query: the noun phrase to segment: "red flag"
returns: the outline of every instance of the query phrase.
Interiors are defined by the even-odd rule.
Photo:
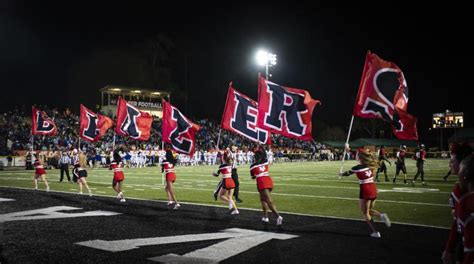
[[[402,71],[395,63],[383,60],[375,54],[368,51],[360,85],[354,109],[353,115],[364,118],[375,118],[382,119],[391,123],[392,129],[397,138],[401,139],[418,140],[416,124],[416,118],[407,113],[408,93],[408,87]]]
[[[305,90],[281,86],[265,79],[259,75],[259,91],[258,114],[257,122],[259,127],[290,138],[294,138],[302,140],[313,140],[311,132],[312,128],[312,113],[315,106],[321,102],[310,97],[309,92]]]
[[[43,111],[38,110],[34,107],[32,107],[32,134],[35,135],[39,134],[40,135],[53,135],[57,134],[57,127],[53,119],[49,118],[47,114]]]
[[[195,133],[200,130],[200,126],[197,125],[192,122],[186,117],[175,107],[163,99],[162,102],[163,109],[162,132],[163,141],[170,143],[172,145],[173,149],[180,153],[186,154],[192,156],[195,150]]]
[[[149,139],[153,117],[149,113],[140,111],[139,109],[134,106],[130,104],[125,100],[120,97],[119,99],[117,111],[117,121],[115,129],[116,133],[123,136],[128,136],[133,139],[145,141]]]
[[[82,139],[93,142],[97,142],[107,131],[107,130],[113,126],[113,121],[108,117],[103,115],[97,114],[93,112],[81,104],[80,107],[80,127],[79,134]]]
[[[256,102],[245,95],[237,91],[232,87],[232,83],[230,83],[228,91],[226,103],[221,122],[221,127],[227,130],[243,136],[253,141],[265,144],[271,144],[270,132],[264,129],[257,127],[257,123],[258,107]]]

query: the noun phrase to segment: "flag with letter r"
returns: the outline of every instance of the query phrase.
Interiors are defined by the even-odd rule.
[[[259,88],[258,117],[257,119],[258,127],[288,137],[303,140],[313,140],[312,133],[312,113],[315,107],[320,101],[313,99],[310,95],[308,91],[300,89],[285,87],[269,81],[259,75]]]

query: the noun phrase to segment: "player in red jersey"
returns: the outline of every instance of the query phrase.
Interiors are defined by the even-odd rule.
[[[122,159],[119,153],[118,152],[114,152],[113,157],[113,161],[110,165],[109,169],[114,171],[114,175],[112,185],[113,189],[118,193],[117,197],[120,201],[121,202],[126,202],[122,191],[122,187],[123,181],[125,177],[123,172],[124,164],[122,163]]]
[[[79,185],[79,194],[83,194],[82,190],[84,185],[88,191],[90,197],[92,194],[91,190],[88,185],[86,179],[87,175],[87,171],[83,168],[80,165],[79,161],[77,160],[74,165],[73,173],[73,177],[75,177],[76,178]]]
[[[252,179],[256,179],[257,187],[260,194],[260,199],[263,211],[262,222],[269,223],[268,212],[270,210],[274,213],[277,218],[276,224],[281,226],[283,218],[277,210],[275,205],[272,200],[271,196],[271,192],[273,189],[273,182],[269,174],[269,168],[265,150],[261,146],[255,150],[254,155],[255,163],[250,166],[250,172]]]
[[[443,263],[463,263],[464,249],[462,238],[462,227],[459,222],[460,210],[460,201],[461,199],[467,191],[467,186],[463,177],[460,177],[458,182],[454,185],[454,187],[450,197],[450,203],[454,220],[451,226],[449,237],[442,255]],[[472,155],[473,150],[468,144],[453,144],[451,147],[450,169],[453,174],[458,175],[460,174],[460,164],[466,159]]]
[[[219,198],[228,203],[229,207],[230,214],[235,215],[239,214],[237,207],[233,199],[233,194],[235,186],[236,186],[234,181],[232,178],[232,168],[233,160],[231,155],[226,155],[224,160],[225,162],[220,165],[217,173],[211,174],[216,177],[222,174],[222,186],[219,191]]]
[[[46,172],[43,166],[39,160],[37,154],[35,154],[35,160],[33,165],[35,169],[34,182],[34,189],[37,190],[38,190],[38,181],[39,179],[43,181],[44,182],[46,187],[46,191],[49,192],[50,188],[48,182],[46,178]]]
[[[354,173],[356,173],[360,186],[360,194],[359,196],[360,200],[359,204],[362,213],[372,232],[370,237],[380,238],[381,236],[379,232],[375,228],[372,216],[377,216],[390,228],[391,223],[387,215],[378,211],[374,209],[375,201],[377,197],[377,191],[376,186],[373,179],[373,172],[378,166],[377,158],[371,153],[367,151],[359,151],[357,157],[359,165],[355,166],[350,170],[340,174],[340,176],[348,176]]]
[[[162,169],[162,173],[165,172],[166,176],[166,185],[165,189],[168,199],[168,206],[170,206],[174,204],[173,209],[177,209],[180,208],[180,204],[178,202],[176,198],[175,191],[173,185],[176,179],[175,169],[175,165],[177,161],[173,155],[173,153],[169,147],[166,151],[165,156],[165,160],[161,163]]]

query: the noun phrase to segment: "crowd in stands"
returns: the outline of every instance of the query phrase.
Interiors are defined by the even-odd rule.
[[[89,160],[100,163],[107,162],[105,157],[109,156],[114,144],[114,131],[112,127],[101,140],[95,143],[79,140],[78,134],[79,126],[79,115],[68,110],[60,111],[56,108],[51,109],[46,106],[37,106],[55,120],[58,130],[58,134],[54,136],[42,136],[38,135],[34,137],[34,150],[40,150],[46,153],[45,156],[54,156],[59,151],[70,150],[77,147],[80,141],[80,149],[87,154]],[[209,164],[205,155],[211,156],[216,152],[218,139],[220,150],[235,144],[244,154],[256,144],[255,143],[239,135],[220,129],[220,123],[207,119],[194,121],[201,126],[201,130],[196,134],[196,153],[202,157],[193,158],[201,163]],[[15,151],[30,150],[32,146],[31,133],[31,114],[15,109],[0,115],[0,155],[14,155]],[[271,136],[273,144],[270,151],[277,161],[284,158],[288,160],[299,159],[326,160],[341,159],[342,153],[328,148],[322,144],[314,141],[304,141],[291,139],[275,134]],[[161,148],[161,120],[155,118],[152,127],[151,135],[149,141],[138,141],[115,135],[115,145],[125,145],[129,150],[148,157],[146,161],[150,161],[150,156]],[[109,112],[109,117],[114,118]]]

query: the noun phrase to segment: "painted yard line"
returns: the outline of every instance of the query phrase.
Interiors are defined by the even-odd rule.
[[[335,196],[322,196],[312,195],[294,194],[282,193],[274,192],[273,195],[296,197],[314,198],[319,199],[330,199],[347,200],[351,200],[358,201],[358,198],[341,197]],[[389,200],[385,200],[377,199],[378,202],[382,202],[402,204],[424,205],[448,207],[450,205],[446,204],[425,203],[417,202],[399,201]],[[213,189],[193,188],[192,186],[180,184],[176,184],[179,188],[184,189],[194,190],[205,191],[213,192],[215,190]],[[240,190],[241,193],[258,194],[258,192],[255,192]],[[126,186],[132,187],[139,186],[144,186],[141,184],[126,184]],[[107,184],[109,183],[101,182],[91,181],[88,183],[103,184]]]
[[[299,197],[311,198],[326,199],[333,199],[344,200],[359,201],[359,198],[338,197],[336,196],[323,196],[309,195],[293,194],[289,194],[273,192],[272,195],[284,196]],[[395,203],[400,204],[421,205],[438,206],[445,207],[449,207],[448,203],[444,204],[427,203],[415,202],[400,201],[388,200],[381,200],[377,199],[377,202]],[[182,189],[196,190],[203,191],[214,191],[214,189],[189,188],[185,187],[179,187]],[[243,191],[241,190],[238,192],[241,193],[258,194],[258,192]]]
[[[136,188],[133,190],[140,191],[145,191],[145,189],[140,189]]]
[[[365,220],[356,218],[349,218],[333,216],[318,215],[314,214],[294,213],[295,212],[278,211],[281,213],[292,215],[296,215],[314,217],[345,220],[361,221],[365,222]],[[441,229],[449,229],[451,228],[441,226],[437,226],[418,224],[399,222],[391,222],[402,225],[422,227]],[[224,205],[214,205],[198,203],[188,202],[180,202],[180,204],[187,204],[201,206],[209,207],[228,208]],[[128,200],[136,200],[143,201],[156,202],[165,204],[168,202],[165,200],[155,200],[145,199],[141,198],[127,197]],[[261,212],[261,209],[247,208],[239,206],[239,210],[246,210],[258,212]],[[109,195],[94,195],[98,197],[112,198],[116,198],[115,194],[111,196]],[[4,188],[18,189],[27,190],[33,190],[29,188],[15,187],[1,187]],[[66,194],[71,194],[70,192],[58,191],[50,191],[54,192]]]

